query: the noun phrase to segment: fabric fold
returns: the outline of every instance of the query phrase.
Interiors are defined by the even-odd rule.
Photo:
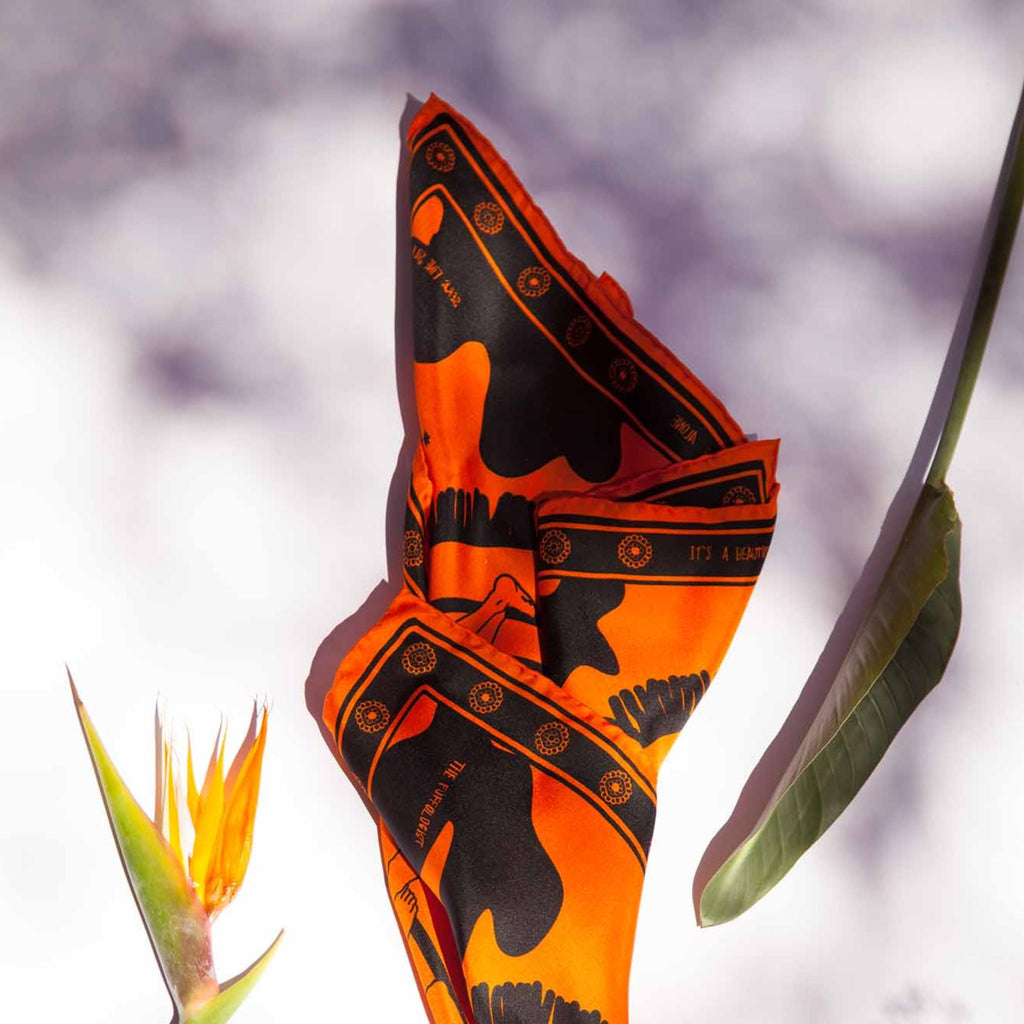
[[[401,593],[380,622],[342,663],[324,709],[344,758],[379,813],[382,831],[396,847],[385,857],[388,886],[400,921],[407,917],[419,885],[437,896],[445,911],[470,999],[479,1001],[481,987],[540,983],[567,1004],[586,997],[611,1020],[625,1020],[629,959],[656,805],[653,767],[641,746],[570,694],[408,592]],[[454,973],[435,930],[432,935],[417,907],[420,928],[403,932],[423,991],[451,1017]]]
[[[414,375],[420,434],[407,501],[403,543],[404,589],[339,667],[323,713],[347,766],[375,809],[386,887],[432,1024],[626,1024],[633,937],[655,816],[658,767],[715,676],[765,561],[775,522],[777,441],[749,441],[721,403],[683,363],[635,320],[628,294],[609,274],[595,275],[570,252],[490,142],[466,119],[433,95],[410,125]]]
[[[765,560],[774,528],[778,487],[774,477],[777,443],[757,441],[583,494],[541,495],[536,502],[537,548],[537,615],[544,673],[592,707],[602,709],[660,763],[719,668]]]

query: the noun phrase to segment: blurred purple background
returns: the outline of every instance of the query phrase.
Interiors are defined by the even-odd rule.
[[[111,752],[139,795],[151,793],[151,707],[158,690],[202,744],[212,739],[222,709],[243,729],[249,697],[266,692],[274,705],[251,875],[215,933],[222,976],[234,974],[287,926],[278,959],[237,1021],[418,1020],[422,1013],[382,888],[371,826],[307,714],[302,688],[318,645],[387,576],[385,508],[403,439],[395,361],[396,183],[406,99],[438,92],[493,138],[576,255],[625,286],[639,316],[717,392],[747,431],[782,437],[780,527],[762,582],[714,688],[666,766],[631,984],[634,1022],[917,1024],[1024,1020],[1019,948],[1023,917],[1020,725],[1024,704],[1022,489],[1014,441],[1024,425],[1024,261],[1016,258],[951,479],[964,521],[964,630],[945,680],[914,717],[847,814],[764,901],[735,923],[699,933],[693,925],[690,885],[701,856],[802,690],[861,572],[913,454],[947,351],[1024,75],[1024,7],[1006,0],[820,0],[631,4],[213,0],[202,3],[6,0],[0,7],[0,400],[2,633],[0,975],[13,1016],[87,1023],[160,1020],[166,998],[113,850],[61,673],[66,658]]]

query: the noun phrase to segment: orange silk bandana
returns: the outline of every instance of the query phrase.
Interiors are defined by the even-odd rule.
[[[719,668],[767,554],[775,521],[777,441],[749,442],[719,401],[633,317],[629,299],[609,276],[596,277],[568,251],[493,146],[464,118],[433,95],[410,125],[415,384],[421,434],[408,500],[404,545],[405,589],[339,666],[322,713],[344,760],[376,811],[386,884],[430,1021],[442,1024],[627,1024],[628,979],[640,894],[654,824],[658,767]]]

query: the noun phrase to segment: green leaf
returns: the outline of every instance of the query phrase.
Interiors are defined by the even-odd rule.
[[[242,973],[221,987],[220,992],[190,1015],[186,1013],[181,1019],[180,1024],[224,1024],[232,1015],[250,993],[276,951],[283,935],[283,929],[274,941],[261,957]]]
[[[1022,91],[979,251],[975,274],[965,295],[948,365],[960,358],[952,394],[925,483],[898,550],[814,720],[753,829],[698,892],[698,920],[704,926],[734,919],[770,890],[847,807],[880,760],[900,728],[942,676],[953,649],[960,626],[959,562],[961,523],[945,480],[961,431],[991,329],[1024,204],[1024,95]]]
[[[72,695],[123,866],[173,1002],[180,1014],[216,995],[218,987],[214,976],[209,921],[181,865],[161,833],[133,797],[111,761],[81,701],[69,672]]]
[[[960,624],[959,558],[961,525],[950,491],[944,484],[940,490],[925,486],[895,558],[819,712],[755,828],[712,877],[700,896],[699,913],[701,925],[720,924],[736,917],[769,891],[838,817],[871,774],[902,725],[941,678],[954,647]]]

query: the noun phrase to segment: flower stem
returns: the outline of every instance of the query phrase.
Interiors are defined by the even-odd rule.
[[[962,309],[960,323],[969,322],[966,341],[952,400],[926,481],[928,485],[937,488],[942,486],[956,447],[977,378],[995,314],[1011,253],[1024,199],[1024,146],[1020,145],[1024,122],[1024,92],[1022,92],[982,241],[979,254],[984,260],[980,281],[972,283]]]

